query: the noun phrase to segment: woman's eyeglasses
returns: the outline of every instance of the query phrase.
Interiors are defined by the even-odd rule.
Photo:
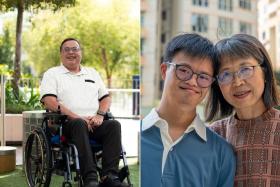
[[[217,77],[218,82],[222,85],[229,84],[233,81],[234,77],[236,76],[241,79],[247,79],[251,77],[254,73],[255,66],[256,67],[258,67],[262,65],[260,64],[257,65],[247,66],[242,67],[237,71],[236,72],[224,71],[218,74]]]

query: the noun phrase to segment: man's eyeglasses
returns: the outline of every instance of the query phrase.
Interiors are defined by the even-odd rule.
[[[69,53],[71,51],[75,53],[80,51],[80,48],[78,47],[64,47],[63,50],[64,52]]]
[[[175,72],[176,76],[179,80],[186,81],[190,80],[193,76],[195,74],[197,75],[196,79],[198,86],[202,87],[200,88],[206,88],[208,87],[214,82],[215,78],[207,74],[203,73],[197,73],[193,72],[193,71],[189,66],[181,64],[177,64],[169,62],[165,62],[165,64],[167,64],[171,65],[175,67]]]
[[[242,67],[237,71],[236,72],[224,71],[218,74],[217,77],[219,84],[223,85],[228,84],[230,84],[233,80],[235,76],[239,76],[237,77],[244,80],[245,79],[251,78],[254,73],[254,68],[262,65],[260,64],[257,65],[247,66]]]

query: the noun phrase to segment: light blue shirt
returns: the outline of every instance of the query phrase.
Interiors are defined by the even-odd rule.
[[[160,125],[164,124],[168,125],[166,121],[160,118],[155,110],[152,110],[150,114],[142,120],[141,143],[141,187],[213,187],[229,187],[233,186],[235,170],[235,157],[231,145],[228,143],[221,137],[206,127],[200,119],[198,115],[191,124],[192,128],[188,128],[185,132],[168,150],[164,159],[164,142]]]
[[[204,140],[207,141],[205,124],[204,123],[200,118],[198,114],[196,116],[193,121],[187,128],[184,132],[185,133],[175,141],[173,141],[169,134],[169,130],[167,121],[159,117],[159,116],[155,108],[153,108],[149,114],[143,120],[142,131],[143,131],[149,128],[154,125],[160,129],[160,131],[162,142],[164,148],[162,158],[162,173],[168,153],[175,145],[181,141],[185,134],[186,134],[194,130],[195,130],[198,135]]]

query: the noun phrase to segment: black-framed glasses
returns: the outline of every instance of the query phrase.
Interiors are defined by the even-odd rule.
[[[215,78],[205,73],[195,73],[189,66],[182,64],[178,64],[170,62],[165,62],[165,64],[171,65],[175,67],[175,72],[176,76],[179,80],[186,81],[190,80],[193,76],[194,74],[197,75],[196,80],[199,87],[206,88],[208,87],[214,82]]]
[[[80,47],[64,47],[63,50],[64,52],[69,53],[71,51],[75,53],[80,51]]]
[[[253,76],[255,67],[258,67],[262,65],[260,64],[257,65],[247,66],[240,67],[238,71],[234,72],[227,71],[227,70],[222,72],[217,75],[217,79],[220,85],[230,84],[233,80],[235,76],[236,76],[242,80],[247,79]]]

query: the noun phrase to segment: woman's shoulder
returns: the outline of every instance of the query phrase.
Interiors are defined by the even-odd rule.
[[[227,125],[229,122],[232,116],[231,116],[224,118],[213,122],[208,126],[211,128],[220,128]]]
[[[280,122],[280,107],[278,106],[279,107],[274,107],[269,110],[266,114],[268,120],[276,121]]]
[[[222,136],[225,137],[226,133],[226,127],[229,123],[232,116],[231,116],[224,118],[211,123],[209,126],[209,128],[217,133]]]

